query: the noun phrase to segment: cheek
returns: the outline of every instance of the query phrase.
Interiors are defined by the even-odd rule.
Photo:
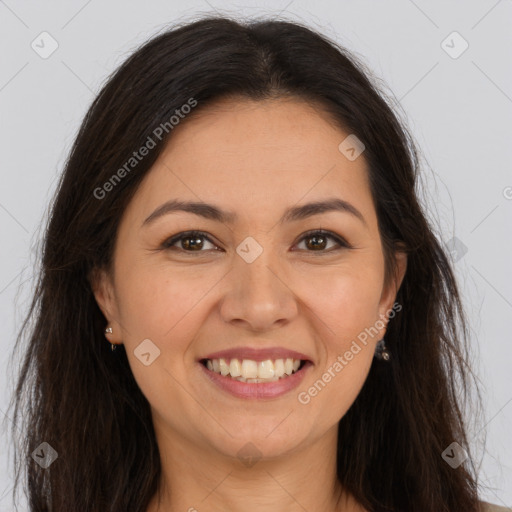
[[[323,323],[324,327],[323,332],[332,345],[338,346],[342,349],[345,342],[355,338],[363,331],[375,324],[378,319],[378,307],[382,289],[382,275],[369,265],[365,268],[356,266],[332,269],[327,272],[310,273],[311,278],[303,281],[300,287],[300,295]]]
[[[190,314],[209,290],[213,288],[218,279],[210,273],[202,273],[200,278],[189,271],[175,267],[171,270],[169,266],[161,265],[132,265],[129,272],[122,271],[129,266],[120,264],[119,271],[120,278],[117,285],[119,310],[123,324],[129,332],[139,336],[154,338],[163,341],[173,330],[179,331],[184,318]]]
[[[117,269],[116,292],[124,343],[132,372],[140,388],[151,404],[158,410],[173,409],[186,410],[187,396],[180,393],[180,382],[184,382],[187,372],[184,363],[188,347],[201,321],[196,314],[201,313],[200,300],[216,281],[210,278],[210,282],[196,278],[174,267],[171,275],[170,266],[140,264],[127,260],[119,262]],[[161,351],[150,365],[146,366],[138,359],[136,352],[142,341],[148,339]],[[149,349],[153,358],[151,345]]]
[[[379,271],[378,261],[371,264],[367,261],[360,266],[356,265],[330,272],[328,276],[315,280],[315,285],[304,291],[311,301],[308,305],[313,308],[319,320],[317,324],[321,334],[322,345],[326,353],[321,362],[321,367],[317,369],[318,376],[308,389],[303,389],[300,402],[306,407],[311,407],[310,412],[327,426],[339,421],[347,411],[357,397],[366,379],[373,360],[375,337],[377,333],[375,326],[378,316],[378,306],[381,293],[383,276]]]
[[[368,349],[364,349],[349,362],[343,364],[335,359],[331,359],[319,376],[306,387],[300,390],[297,398],[301,408],[323,428],[327,428],[339,422],[353,404],[360,392],[367,377],[372,361]]]

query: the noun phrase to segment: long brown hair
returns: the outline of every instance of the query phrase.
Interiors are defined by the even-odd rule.
[[[255,20],[242,22],[222,17],[207,17],[160,33],[134,52],[108,80],[86,114],[64,168],[44,236],[40,271],[31,306],[15,345],[19,351],[22,338],[28,340],[14,396],[13,423],[25,420],[15,456],[16,484],[23,470],[31,511],[144,512],[157,489],[161,468],[149,405],[133,377],[123,345],[113,354],[104,336],[105,319],[94,298],[89,279],[94,269],[110,269],[117,229],[126,206],[172,134],[169,119],[193,97],[195,113],[218,98],[237,96],[258,100],[291,96],[323,106],[336,122],[365,143],[370,183],[386,260],[386,283],[394,271],[393,251],[400,245],[409,254],[406,274],[395,300],[404,307],[389,323],[385,341],[393,356],[389,362],[375,361],[360,393],[339,424],[337,471],[340,482],[369,510],[404,511],[477,512],[477,476],[471,456],[455,470],[443,459],[442,453],[454,440],[470,454],[464,412],[473,373],[468,365],[468,327],[451,263],[418,201],[419,151],[396,110],[362,63],[344,48],[303,25],[284,21]],[[111,178],[150,137],[156,146],[118,181]],[[44,441],[57,451],[58,459],[45,470],[29,456]],[[154,129],[167,126],[158,139]]]

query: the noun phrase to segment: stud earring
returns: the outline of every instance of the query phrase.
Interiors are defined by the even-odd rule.
[[[386,347],[384,338],[383,338],[377,343],[374,357],[375,357],[380,360],[389,361],[391,357],[390,353],[388,348]]]
[[[112,326],[111,328],[110,326],[105,329],[105,334],[112,334],[113,332]],[[116,350],[117,346],[116,344],[111,343],[111,350],[112,352]]]

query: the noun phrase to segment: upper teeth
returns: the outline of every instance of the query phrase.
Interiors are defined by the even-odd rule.
[[[290,358],[284,359],[257,361],[246,359],[240,360],[236,359],[226,360],[224,357],[219,359],[207,360],[207,368],[212,371],[219,373],[224,376],[239,377],[246,379],[253,378],[263,378],[267,379],[274,378],[279,378],[285,375],[290,375],[298,370],[301,362],[301,359],[294,359]]]

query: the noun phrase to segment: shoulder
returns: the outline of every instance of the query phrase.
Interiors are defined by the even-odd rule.
[[[481,512],[512,512],[512,507],[508,507],[500,506],[486,502],[480,502],[481,508]]]

